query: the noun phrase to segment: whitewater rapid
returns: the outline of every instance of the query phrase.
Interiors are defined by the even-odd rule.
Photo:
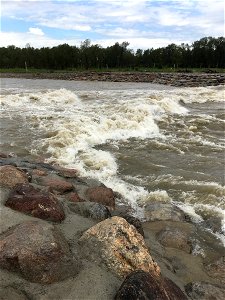
[[[135,84],[128,89],[121,84],[118,90],[109,85],[108,89],[98,88],[85,90],[85,82],[82,88],[75,90],[72,85],[65,88],[34,88],[30,86],[7,86],[2,89],[1,96],[1,111],[3,118],[2,122],[5,133],[1,142],[2,150],[10,148],[22,147],[18,141],[18,133],[29,156],[45,156],[49,162],[56,162],[62,165],[76,168],[81,176],[97,179],[123,196],[139,217],[143,218],[143,203],[154,200],[173,202],[189,214],[194,222],[201,222],[205,217],[215,215],[220,217],[222,221],[222,231],[225,232],[225,195],[224,182],[221,181],[223,169],[222,163],[225,145],[222,132],[225,124],[223,108],[224,90],[222,86],[213,87],[183,88],[166,89],[162,87],[155,89],[135,88]],[[218,165],[210,166],[210,158],[213,154],[213,163],[219,155]],[[187,167],[185,160],[194,160],[194,167]],[[19,121],[17,133],[14,127],[16,121]],[[204,158],[209,167],[204,169]],[[210,176],[210,167],[214,175]]]

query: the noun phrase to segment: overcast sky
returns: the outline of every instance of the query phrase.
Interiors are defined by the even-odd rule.
[[[28,43],[33,47],[50,47],[64,43],[72,45],[78,45],[86,39],[90,39],[92,44],[99,44],[104,47],[119,42],[127,41],[130,43],[129,48],[135,49],[142,48],[140,49],[154,48],[165,46],[171,43],[181,44],[182,42],[191,44],[194,41],[206,36],[211,36],[215,37],[224,36],[224,0],[120,0],[65,0],[61,1],[55,0],[1,0],[1,23],[0,46],[15,45],[19,47],[24,47]]]

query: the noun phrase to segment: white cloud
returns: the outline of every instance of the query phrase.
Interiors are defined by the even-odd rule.
[[[139,48],[146,48],[149,41],[154,44],[153,47],[164,45],[164,42],[168,43],[180,41],[189,42],[205,36],[213,36],[215,37],[224,35],[224,0],[218,0],[110,0],[91,0],[87,1],[75,0],[48,0],[44,1],[38,0],[2,0],[2,17],[14,18],[14,22],[18,20],[30,23],[29,33],[7,33],[9,37],[13,35],[17,44],[25,43],[23,38],[33,46],[38,45],[37,47],[48,45],[49,46],[66,42],[71,43],[78,41],[77,37],[83,40],[89,38],[94,42],[101,39],[105,43],[110,43],[113,41],[131,41],[136,49],[137,43]],[[57,38],[50,37],[51,29],[45,31],[45,28],[51,28],[60,29],[60,31],[54,30],[55,37],[59,33]],[[7,46],[8,40],[6,36],[5,39],[1,39],[1,43]],[[49,34],[48,38],[39,27]],[[67,30],[64,36],[62,30]],[[31,38],[36,38],[32,43]],[[68,40],[66,34],[71,37]]]
[[[30,27],[28,33],[35,35],[42,36],[44,35],[44,31],[43,33],[42,29],[35,27]]]
[[[37,48],[46,47],[51,47],[66,43],[70,45],[80,46],[82,40],[77,38],[63,39],[54,39],[50,37],[44,36],[36,36],[28,33],[4,32],[0,32],[0,47],[8,45],[14,45],[23,48],[29,43],[31,47]],[[112,46],[117,42],[121,43],[125,41],[129,42],[129,48],[135,50],[139,48],[144,49],[163,47],[169,44],[174,43],[179,45],[183,42],[191,42],[184,40],[179,39],[159,38],[111,38],[107,39],[101,39],[91,40],[92,44],[98,44],[103,47]]]

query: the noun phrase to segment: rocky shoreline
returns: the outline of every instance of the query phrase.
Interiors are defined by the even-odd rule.
[[[225,73],[170,73],[148,72],[94,72],[88,71],[86,72],[75,72],[57,73],[51,72],[47,73],[1,73],[0,77],[5,78],[15,78],[38,79],[52,79],[57,80],[94,81],[121,82],[147,82],[157,84],[161,84],[179,87],[191,87],[206,86],[210,86],[225,85]]]
[[[192,223],[189,217],[172,204],[151,202],[144,207],[146,220],[142,222],[132,215],[130,208],[125,206],[119,195],[99,182],[88,178],[81,178],[75,169],[69,169],[39,160],[34,161],[5,154],[0,154],[1,227],[0,242],[0,299],[39,300],[98,299],[178,299],[225,299],[225,270],[224,247],[214,235],[200,226]]]

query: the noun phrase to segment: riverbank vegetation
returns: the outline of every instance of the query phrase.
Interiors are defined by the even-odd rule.
[[[154,72],[163,71],[168,72],[181,71],[190,72],[201,71],[218,72],[225,68],[225,61],[224,57],[225,49],[225,37],[220,37],[216,38],[210,37],[205,37],[191,44],[183,44],[179,45],[171,44],[165,47],[155,49],[151,48],[146,50],[138,49],[135,51],[129,48],[129,42],[116,43],[112,46],[104,48],[97,44],[92,44],[88,39],[81,43],[80,47],[63,44],[52,48],[44,47],[39,49],[31,47],[28,43],[25,48],[19,48],[13,45],[0,48],[0,64],[1,72],[20,72],[25,71],[29,72],[64,71],[81,71],[85,70],[106,71],[143,71]]]

